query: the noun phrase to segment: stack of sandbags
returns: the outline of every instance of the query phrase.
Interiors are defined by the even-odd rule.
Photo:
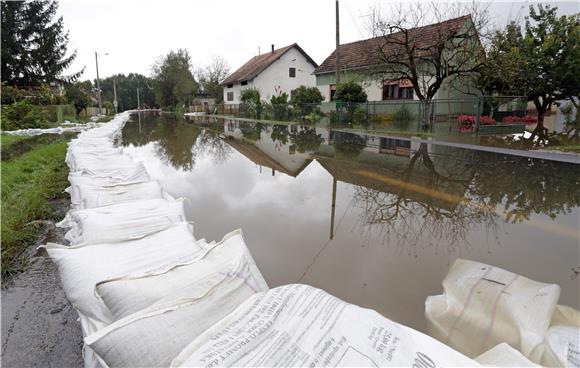
[[[425,309],[429,333],[441,341],[466,355],[474,358],[483,354],[484,361],[511,361],[511,358],[518,359],[518,354],[536,364],[563,366],[578,364],[580,332],[578,318],[578,312],[571,308],[557,306],[561,288],[557,285],[537,282],[497,267],[458,258],[453,264],[443,282],[444,294],[427,297]],[[515,351],[510,352],[508,346]]]
[[[119,335],[114,349],[102,351],[102,358],[85,345],[85,367],[168,365],[172,358],[195,337],[216,321],[228,314],[247,298],[257,292],[267,290],[267,286],[246,247],[241,232],[234,232],[217,244],[194,239],[192,226],[186,221],[183,199],[175,200],[150,178],[142,162],[136,162],[114,145],[129,114],[120,114],[108,124],[82,133],[69,144],[66,161],[70,169],[68,193],[71,197],[71,210],[58,225],[68,230],[65,236],[70,245],[48,244],[44,247],[58,267],[64,291],[79,315],[84,336],[98,349]],[[126,347],[139,340],[146,349],[124,360],[113,354],[116,348],[126,353]],[[184,332],[178,338],[175,334],[180,328]],[[144,338],[145,333],[151,333],[152,339]],[[153,336],[165,336],[161,340]]]

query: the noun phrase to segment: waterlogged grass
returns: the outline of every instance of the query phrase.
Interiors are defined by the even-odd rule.
[[[27,152],[1,163],[1,210],[2,214],[0,231],[2,242],[1,264],[2,278],[21,269],[24,263],[22,253],[36,238],[41,227],[38,220],[57,220],[54,209],[53,201],[64,196],[63,192],[67,185],[68,168],[64,162],[67,146],[67,137],[60,137],[58,142],[36,146]]]

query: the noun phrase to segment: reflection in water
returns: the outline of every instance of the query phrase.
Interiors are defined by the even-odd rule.
[[[440,293],[440,283],[451,261],[459,256],[497,265],[542,281],[559,283],[563,287],[562,302],[578,307],[579,280],[570,278],[570,270],[579,267],[578,230],[580,199],[580,173],[575,165],[423,144],[410,140],[351,133],[312,125],[274,125],[226,119],[198,118],[190,122],[144,116],[140,127],[130,122],[124,127],[122,144],[139,153],[152,173],[172,195],[188,197],[192,205],[188,217],[196,222],[196,234],[216,239],[236,227],[243,228],[253,255],[271,286],[300,281],[324,288],[347,300],[376,309],[387,316],[422,330],[423,304],[426,296]]]
[[[195,166],[196,161],[206,155],[211,156],[216,164],[226,160],[231,151],[229,147],[223,143],[219,136],[219,132],[197,128],[183,124],[183,122],[171,115],[165,119],[163,124],[158,124],[159,119],[156,115],[146,114],[140,114],[139,125],[127,124],[122,136],[122,145],[132,144],[136,146],[142,146],[150,142],[154,142],[158,156],[175,168],[188,171],[192,170]]]

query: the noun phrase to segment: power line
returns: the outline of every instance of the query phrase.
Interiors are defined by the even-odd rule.
[[[347,2],[345,1],[344,3],[354,24],[358,31],[361,36],[361,38],[365,38],[365,37],[361,31],[353,15],[348,6]]]

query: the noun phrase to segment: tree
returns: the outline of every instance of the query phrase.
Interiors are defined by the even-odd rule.
[[[35,0],[31,1],[1,1],[1,79],[11,85],[35,86],[45,83],[49,83],[57,81],[74,82],[85,69],[67,76],[62,74],[72,63],[76,57],[76,51],[67,57],[68,39],[68,33],[64,29],[62,16],[55,19],[58,6],[56,0]]]
[[[202,69],[198,71],[198,77],[201,88],[215,99],[216,103],[223,103],[223,87],[220,83],[229,75],[229,67],[225,59],[220,56],[213,56],[209,64]]]
[[[474,8],[456,7],[445,8],[446,4],[432,2],[426,10],[423,4],[413,4],[407,12],[400,7],[392,19],[378,19],[374,27],[382,34],[382,39],[376,50],[370,50],[377,55],[379,63],[370,71],[374,76],[379,75],[385,80],[398,81],[410,81],[415,95],[422,103],[422,120],[424,128],[431,127],[432,101],[444,83],[469,84],[469,80],[476,77],[484,59],[484,51],[479,36],[488,23],[488,12],[486,8],[479,7],[474,3]],[[465,14],[469,9],[470,15],[450,19],[450,17],[461,13]]]
[[[577,107],[577,102],[580,97],[580,54],[578,43],[580,36],[580,15],[556,17],[557,7],[539,5],[535,8],[530,5],[530,15],[526,17],[524,30],[514,22],[508,25],[504,34],[498,31],[492,41],[485,65],[484,80],[497,90],[508,93],[526,95],[529,101],[533,101],[538,114],[538,123],[532,135],[532,140],[539,135],[544,139],[547,131],[543,124],[544,115],[559,99],[570,99]]]
[[[136,73],[131,73],[127,75],[121,74],[114,75],[101,80],[102,97],[104,101],[114,102],[114,83],[116,84],[118,108],[119,112],[137,108],[137,89],[139,89],[140,102],[142,106],[152,107],[157,106],[156,97],[151,85],[154,84],[152,80],[143,75]]]
[[[175,107],[179,106],[183,107],[190,104],[199,88],[199,86],[194,77],[191,71],[191,57],[188,51],[184,49],[179,49],[176,51],[170,51],[165,57],[160,57],[154,64],[152,68],[152,73],[153,89],[156,96],[157,103],[163,107]]]
[[[68,101],[74,105],[77,115],[91,103],[91,99],[92,83],[89,81],[82,82],[70,83],[66,85],[65,90],[66,96]]]

